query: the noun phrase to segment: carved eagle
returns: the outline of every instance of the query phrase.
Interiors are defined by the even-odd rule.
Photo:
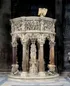
[[[38,13],[39,16],[46,16],[48,9],[44,8],[39,8]]]

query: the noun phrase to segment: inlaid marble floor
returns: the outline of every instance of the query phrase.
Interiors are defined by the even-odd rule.
[[[67,76],[68,77],[60,76],[58,78],[54,79],[40,80],[26,80],[20,81],[8,79],[8,75],[6,74],[0,74],[0,85],[3,86],[70,86],[70,78]]]

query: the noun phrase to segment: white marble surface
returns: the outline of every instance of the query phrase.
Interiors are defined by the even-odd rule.
[[[60,76],[57,78],[52,79],[40,80],[24,80],[20,81],[8,79],[8,75],[4,74],[6,75],[3,74],[0,74],[0,85],[3,86],[70,86],[70,78],[68,77]]]

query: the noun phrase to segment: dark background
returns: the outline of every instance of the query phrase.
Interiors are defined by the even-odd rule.
[[[49,16],[54,17],[55,15],[55,0],[45,0],[47,1],[43,0],[44,1],[38,0],[32,0],[34,1],[28,0],[30,1],[26,0],[25,2],[22,0],[18,1],[20,0],[12,0],[11,6],[12,5],[11,9],[12,13],[13,14],[11,14],[13,19],[13,17],[26,16],[31,16],[31,15],[35,16],[33,15],[37,16],[38,10],[39,7],[43,7],[48,8],[49,11],[48,12],[47,16]],[[17,2],[17,3],[16,4],[16,2]],[[51,3],[50,4],[50,2],[51,2]],[[16,10],[15,11],[15,9],[16,9]]]

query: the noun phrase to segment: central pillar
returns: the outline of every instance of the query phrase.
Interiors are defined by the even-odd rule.
[[[30,67],[29,72],[31,76],[33,76],[37,74],[38,69],[36,68],[38,68],[37,65],[36,52],[36,50],[35,39],[32,39],[31,42],[33,44],[31,44],[30,57]]]
[[[45,69],[44,62],[44,58],[43,53],[44,55],[43,50],[43,44],[45,43],[40,43],[39,54],[39,75],[41,76],[45,76]]]

